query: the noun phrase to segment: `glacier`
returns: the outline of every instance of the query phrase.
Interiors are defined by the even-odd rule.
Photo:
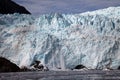
[[[77,14],[61,14],[57,13],[51,14],[47,14],[41,15],[37,18],[34,17],[30,15],[22,14],[14,13],[16,14],[10,14],[4,15],[0,14],[0,56],[4,57],[8,59],[16,64],[20,67],[21,67],[25,66],[29,68],[32,63],[36,60],[40,60],[45,67],[46,65],[49,69],[54,70],[60,68],[64,70],[73,68],[78,65],[81,64],[85,66],[90,69],[104,69],[107,67],[114,69],[117,69],[120,65],[120,7],[109,7],[109,8],[88,12]]]

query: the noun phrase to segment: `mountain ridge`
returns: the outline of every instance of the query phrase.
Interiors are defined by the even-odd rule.
[[[11,14],[15,13],[26,14],[32,14],[24,7],[19,5],[11,0],[0,0],[0,13],[3,14]]]

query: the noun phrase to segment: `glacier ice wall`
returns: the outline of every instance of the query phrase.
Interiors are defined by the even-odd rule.
[[[55,69],[60,68],[64,69],[67,68],[72,68],[79,64],[82,64],[87,67],[91,69],[103,69],[107,67],[109,67],[115,69],[119,66],[120,66],[120,7],[110,7],[110,8],[89,12],[78,14],[57,14],[59,13],[42,15],[38,18],[35,18],[29,15],[21,14],[17,14],[17,13],[12,15],[8,14],[9,15],[0,15],[0,56],[5,57],[15,63],[20,67],[25,66],[30,67],[31,64],[36,60],[40,60],[46,66],[51,69]]]

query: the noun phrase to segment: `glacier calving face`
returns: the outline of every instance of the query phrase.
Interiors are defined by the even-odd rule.
[[[36,60],[40,60],[46,66],[50,69],[54,69],[61,68],[63,69],[68,68],[72,68],[79,64],[81,64],[91,69],[103,69],[107,67],[109,67],[115,69],[119,66],[120,66],[120,7],[112,7],[106,9],[83,13],[81,14],[69,14],[67,15],[54,13],[56,14],[50,14],[42,15],[38,18],[34,18],[32,17],[33,16],[21,14],[23,15],[17,14],[9,15],[0,15],[0,56],[5,57],[7,58],[21,67],[24,66],[30,67],[31,64]]]

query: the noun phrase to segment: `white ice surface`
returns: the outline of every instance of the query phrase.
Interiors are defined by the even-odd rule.
[[[115,69],[119,66],[120,66],[120,7],[110,7],[110,8],[79,14],[66,14],[68,15],[55,13],[56,14],[48,14],[39,16],[39,18],[34,18],[30,15],[21,14],[5,15],[0,14],[0,56],[5,57],[15,63],[20,67],[25,66],[30,67],[30,66],[34,60],[38,60],[42,61],[42,63],[50,69],[56,69],[61,68],[63,69],[72,68],[79,64],[81,64],[91,69],[102,69],[106,67],[107,66],[112,68]]]

